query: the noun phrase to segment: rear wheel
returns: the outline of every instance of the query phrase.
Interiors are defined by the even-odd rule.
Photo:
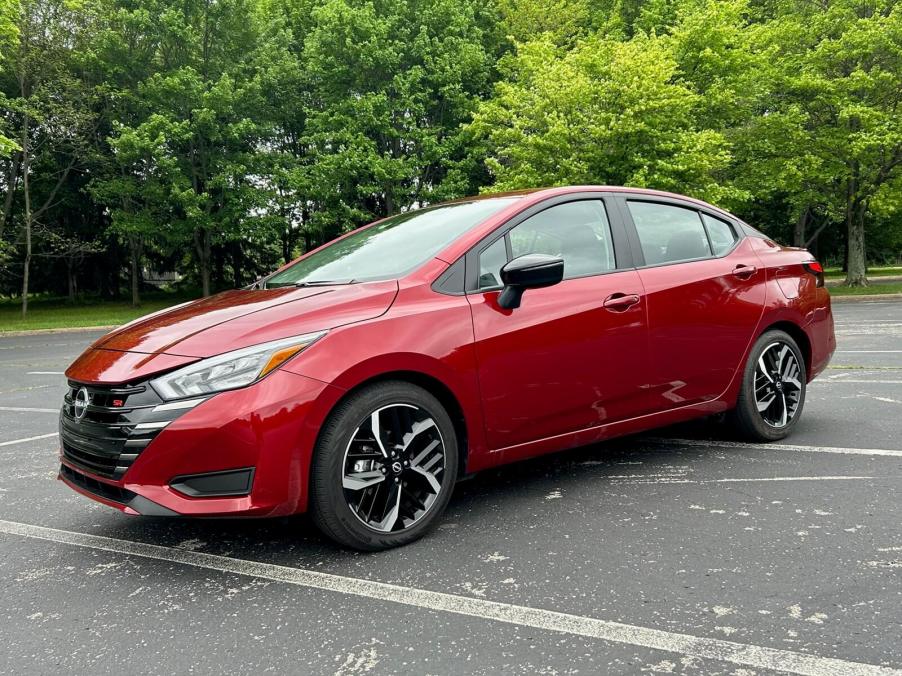
[[[798,422],[804,405],[806,390],[806,367],[801,351],[793,338],[783,331],[773,330],[762,335],[754,345],[744,372],[743,380],[736,407],[732,416],[734,424],[740,433],[749,440],[766,442],[782,439],[790,434]]]
[[[335,409],[324,426],[315,450],[311,475],[311,510],[314,521],[325,534],[340,544],[362,550],[372,551],[406,544],[424,535],[436,522],[447,504],[457,476],[458,462],[457,439],[451,419],[439,401],[426,390],[407,382],[391,381],[371,385],[355,393]]]

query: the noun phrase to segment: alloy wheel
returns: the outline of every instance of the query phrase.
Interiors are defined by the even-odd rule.
[[[777,341],[769,344],[762,352],[756,366],[754,384],[754,395],[758,412],[764,422],[773,428],[783,428],[792,421],[799,409],[802,394],[801,367],[799,361],[790,346],[783,342]]]
[[[358,427],[347,445],[343,465],[342,487],[347,504],[356,517],[369,528],[386,533],[403,531],[421,520],[430,510],[442,489],[441,475],[445,468],[446,456],[444,442],[436,422],[425,410],[411,404],[399,403],[382,407],[374,411]]]

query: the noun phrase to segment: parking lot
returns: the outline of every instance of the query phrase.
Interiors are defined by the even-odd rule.
[[[338,549],[319,536],[305,517],[270,520],[181,520],[129,517],[79,496],[57,481],[56,414],[64,389],[63,369],[101,332],[77,332],[0,338],[0,673],[381,673],[482,674],[509,673],[902,674],[902,300],[835,303],[839,348],[829,369],[811,385],[800,427],[786,443],[763,446],[734,442],[717,422],[681,426],[492,470],[460,484],[438,531],[409,547],[377,554],[358,554]]]

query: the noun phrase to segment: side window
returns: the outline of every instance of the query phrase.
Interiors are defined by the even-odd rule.
[[[532,253],[540,253],[562,257],[564,261],[564,279],[603,273],[616,268],[611,231],[604,204],[601,200],[582,200],[553,206],[529,218],[510,230],[505,238],[501,238],[481,252],[479,259],[479,273],[478,288],[485,289],[501,286],[500,269],[507,261],[505,245],[505,239],[509,240],[513,258]]]
[[[501,286],[500,270],[507,261],[505,241],[505,237],[501,237],[488,247],[481,252],[479,259],[479,268],[480,272],[478,282],[478,288],[483,289],[491,288]]]
[[[583,200],[553,206],[531,217],[511,230],[509,234],[513,258],[532,253],[542,253],[561,257],[564,261],[564,279],[598,274],[616,269],[610,226],[603,202],[599,200]]]
[[[708,239],[698,212],[692,209],[658,203],[635,201],[628,201],[629,210],[636,227],[646,264],[653,265],[710,257],[712,253]]]
[[[719,256],[725,253],[731,249],[737,240],[736,234],[732,226],[728,223],[722,220],[703,213],[702,217],[706,226],[714,255]]]

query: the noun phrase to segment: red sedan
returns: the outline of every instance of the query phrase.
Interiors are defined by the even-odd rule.
[[[99,339],[66,370],[70,385],[61,414],[61,479],[78,492],[130,514],[202,516],[277,516],[309,511],[325,534],[346,545],[368,551],[404,544],[422,536],[439,519],[459,476],[501,464],[712,414],[728,413],[745,437],[765,442],[786,437],[800,420],[807,383],[825,368],[835,348],[831,306],[821,267],[806,250],[782,247],[727,212],[697,200],[655,191],[605,187],[568,187],[462,200],[404,213],[361,228],[298,259],[245,290],[230,291],[139,319]]]

